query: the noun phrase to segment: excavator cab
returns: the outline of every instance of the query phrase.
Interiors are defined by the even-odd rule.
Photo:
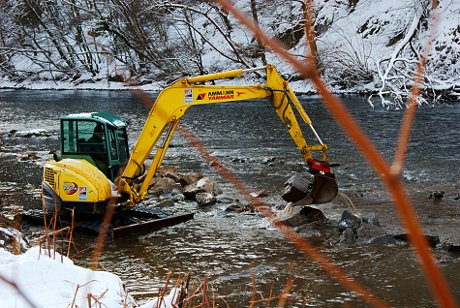
[[[60,122],[60,142],[61,158],[83,159],[95,166],[109,179],[112,181],[117,177],[120,167],[126,163],[129,157],[129,150],[126,131],[127,123],[116,116],[111,114],[98,112],[89,113],[73,114],[61,117]]]

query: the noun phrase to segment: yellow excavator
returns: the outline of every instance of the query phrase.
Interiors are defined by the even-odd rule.
[[[53,159],[44,165],[42,197],[47,210],[52,212],[66,208],[73,208],[76,213],[95,214],[103,214],[109,204],[115,204],[119,211],[131,209],[141,202],[145,197],[151,184],[152,179],[162,163],[172,137],[182,118],[191,106],[268,98],[269,101],[300,151],[313,177],[313,182],[306,182],[298,177],[288,180],[283,198],[289,202],[305,204],[317,204],[329,202],[336,197],[338,190],[334,175],[331,171],[326,154],[328,147],[321,140],[314,128],[312,122],[287,82],[282,78],[273,65],[268,65],[260,68],[240,69],[180,79],[163,90],[158,96],[150,112],[138,139],[130,155],[127,138],[127,123],[115,115],[100,112],[71,114],[60,118],[60,155],[55,154]],[[238,85],[215,85],[216,80],[234,78],[254,71],[265,71],[266,84]],[[320,144],[314,145],[307,144],[294,113],[294,107],[301,118],[312,130]],[[144,171],[145,162],[155,149],[156,151],[149,167]],[[315,159],[311,152],[320,152],[321,159]]]

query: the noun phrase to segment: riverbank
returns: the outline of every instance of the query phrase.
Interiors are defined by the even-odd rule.
[[[7,78],[0,78],[0,89],[7,90],[54,90],[58,91],[67,90],[93,90],[97,91],[106,90],[113,90],[117,91],[128,90],[142,90],[152,92],[159,92],[165,85],[160,82],[151,82],[147,84],[139,85],[141,84],[131,84],[123,82],[119,82],[104,80],[94,80],[66,81],[38,80],[30,80],[19,82],[12,81]]]
[[[32,90],[57,91],[144,91],[155,96],[172,83],[161,81],[151,81],[142,83],[130,82],[120,82],[104,80],[97,80],[87,79],[72,81],[32,80],[24,80],[20,82],[12,81],[7,78],[0,78],[0,90],[6,91],[11,90]],[[373,82],[369,84],[359,85],[346,89],[330,87],[328,90],[333,94],[339,96],[360,96],[365,97],[372,108],[398,109],[402,108],[401,102],[397,103],[391,103],[393,94],[381,96],[378,94],[379,90]],[[459,101],[460,95],[460,85],[454,85],[447,88],[424,88],[424,93],[429,96],[420,99],[419,104],[431,106],[442,103]],[[290,81],[289,85],[297,96],[316,97],[320,97],[317,90],[312,83],[307,80],[297,80],[295,81]],[[218,81],[222,85],[242,85],[250,83],[255,84],[259,84],[266,81],[255,79],[246,79],[241,82],[233,80]],[[402,97],[409,97],[410,92],[404,93],[401,92]]]

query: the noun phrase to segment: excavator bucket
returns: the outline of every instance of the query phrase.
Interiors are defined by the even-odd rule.
[[[338,195],[338,189],[336,181],[333,175],[325,175],[317,172],[313,177],[313,181],[311,182],[306,178],[296,175],[287,180],[285,184],[285,190],[282,197],[286,202],[292,202],[296,205],[321,204],[332,201]]]

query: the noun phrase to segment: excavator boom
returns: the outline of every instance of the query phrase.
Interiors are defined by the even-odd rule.
[[[128,162],[121,176],[115,180],[119,193],[129,197],[123,206],[129,209],[144,199],[156,170],[160,167],[172,137],[181,119],[190,107],[198,105],[243,101],[267,98],[271,98],[271,104],[289,133],[309,167],[309,171],[314,175],[313,183],[307,184],[299,179],[286,182],[286,191],[283,197],[286,201],[305,204],[329,202],[334,199],[338,191],[336,182],[327,162],[327,147],[322,141],[314,128],[310,119],[287,82],[280,75],[274,66],[268,65],[264,67],[245,70],[240,69],[213,74],[192,77],[181,79],[166,88],[160,93],[151,109],[147,120],[134,147]],[[224,85],[206,84],[221,79],[239,77],[246,73],[264,69],[266,73],[266,84],[240,85]],[[303,135],[293,109],[297,110],[301,118],[312,130],[319,144],[313,145],[308,145]],[[155,147],[156,152],[146,173],[142,174],[142,167]],[[312,151],[322,152],[322,160],[313,159]]]

